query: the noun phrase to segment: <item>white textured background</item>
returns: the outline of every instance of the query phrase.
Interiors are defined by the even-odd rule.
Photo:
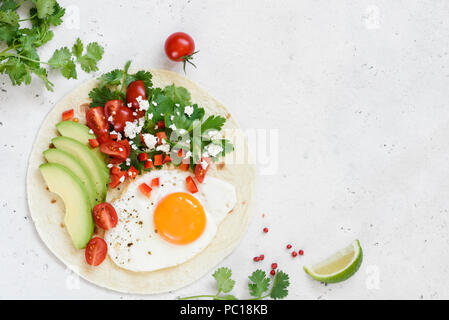
[[[262,1],[258,0],[186,1],[60,1],[70,11],[65,19],[66,23],[55,30],[55,39],[40,51],[42,59],[48,59],[55,48],[72,44],[79,35],[84,42],[99,41],[106,49],[100,67],[103,72],[121,66],[132,57],[134,66],[170,69],[182,72],[182,65],[170,63],[163,53],[163,42],[170,33],[184,30],[192,35],[200,52],[195,58],[198,69],[189,68],[187,75],[228,106],[243,128],[279,129],[279,148],[271,157],[280,159],[276,174],[260,176],[258,181],[257,210],[247,233],[237,250],[220,265],[232,267],[237,283],[234,294],[247,298],[247,276],[258,267],[268,270],[271,262],[276,261],[291,277],[290,299],[449,298],[449,48],[449,2],[442,0],[425,3],[421,1]],[[175,292],[153,296],[129,296],[101,289],[75,277],[54,257],[40,240],[30,220],[25,194],[25,176],[28,156],[36,133],[46,114],[61,97],[92,76],[80,72],[79,80],[69,81],[51,73],[56,89],[54,93],[46,92],[38,79],[29,87],[12,87],[6,77],[0,77],[0,298],[106,298],[116,299],[151,298],[172,299],[180,296],[214,292],[214,282],[210,274],[188,287]],[[360,239],[366,257],[359,272],[345,283],[325,286],[308,278],[301,268],[304,263],[313,262],[346,245],[355,238]],[[304,257],[292,259],[284,249],[287,242],[305,251]],[[266,257],[263,263],[255,264],[251,257],[263,253]],[[271,229],[267,235],[260,232],[265,225]],[[80,20],[78,28],[74,19],[78,11]]]

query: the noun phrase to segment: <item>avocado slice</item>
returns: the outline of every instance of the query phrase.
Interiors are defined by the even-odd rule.
[[[52,138],[52,142],[55,147],[68,153],[75,157],[78,160],[87,168],[94,183],[97,193],[101,197],[95,202],[103,202],[105,198],[107,190],[107,186],[109,179],[109,171],[104,162],[100,161],[89,148],[85,145],[74,139],[63,136]]]
[[[64,219],[64,223],[72,239],[74,246],[78,249],[85,248],[93,234],[94,228],[94,224],[91,209],[90,201],[85,186],[77,176],[71,171],[62,165],[55,163],[44,163],[39,168],[50,191],[56,193],[63,199],[66,209],[66,213]]]
[[[60,121],[56,126],[57,131],[62,135],[76,140],[90,147],[89,143],[89,139],[96,139],[96,135],[89,133],[90,129],[85,125],[78,122],[70,121]],[[93,148],[95,149],[90,148],[100,160],[104,162],[106,156],[100,152],[99,148]]]
[[[86,188],[90,201],[92,207],[99,203],[97,200],[101,199],[101,194],[98,194],[93,181],[90,176],[88,169],[78,160],[70,154],[62,150],[53,148],[45,151],[43,153],[44,156],[49,163],[56,163],[60,164],[64,166],[74,173],[83,183]]]

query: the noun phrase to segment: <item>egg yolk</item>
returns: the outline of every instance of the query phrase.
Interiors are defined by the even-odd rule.
[[[180,192],[178,193],[173,193],[168,195],[160,201],[155,210],[153,218],[155,227],[159,235],[168,242],[179,245],[183,245],[191,243],[201,236],[206,226],[206,217],[205,212],[200,202],[194,197],[187,193]]]

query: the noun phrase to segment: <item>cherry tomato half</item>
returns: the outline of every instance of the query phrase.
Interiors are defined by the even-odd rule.
[[[87,110],[86,115],[86,123],[89,128],[98,136],[104,134],[108,132],[108,126],[109,128],[104,112],[104,108],[102,107],[95,107]]]
[[[117,225],[118,219],[118,217],[115,208],[110,204],[106,202],[96,205],[93,209],[93,217],[96,224],[96,225],[105,230],[108,230],[113,228]]]
[[[97,237],[93,237],[88,243],[85,250],[85,257],[86,261],[89,265],[96,266],[100,265],[105,259],[107,254],[107,245],[104,239]]]
[[[127,89],[126,96],[127,103],[131,103],[132,104],[132,108],[137,109],[139,108],[139,102],[138,104],[137,99],[140,95],[144,100],[147,99],[146,95],[144,82],[141,80],[137,80],[130,83]]]
[[[114,128],[115,132],[122,132],[126,126],[126,122],[134,122],[133,110],[125,105],[123,101],[119,100],[109,100],[105,105],[104,110],[106,118],[112,117],[112,121]]]
[[[193,54],[195,49],[195,44],[193,38],[189,35],[185,33],[181,32],[177,32],[170,35],[167,39],[165,43],[165,51],[169,59],[176,61],[182,61]]]
[[[126,140],[115,141],[111,140],[101,144],[100,147],[100,151],[105,154],[120,162],[111,161],[113,162],[110,162],[114,164],[122,162],[127,159],[129,155],[131,150],[128,140],[124,139]]]

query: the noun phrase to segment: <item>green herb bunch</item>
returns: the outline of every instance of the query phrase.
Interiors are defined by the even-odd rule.
[[[85,48],[79,37],[71,49],[64,47],[56,50],[48,61],[41,61],[37,49],[53,39],[54,34],[51,28],[59,25],[63,22],[62,18],[66,10],[58,4],[56,0],[33,0],[17,2],[13,0],[1,0],[0,5],[0,47],[4,50],[0,50],[0,73],[8,75],[13,85],[30,84],[32,80],[32,74],[40,78],[48,90],[52,91],[54,86],[48,78],[48,68],[59,70],[66,79],[77,78],[76,64],[80,65],[82,70],[89,72],[98,70],[97,63],[103,57],[104,48],[95,42],[89,43]],[[30,2],[29,16],[21,18],[19,14],[19,8]],[[28,20],[31,24],[31,28],[22,27],[21,24]]]
[[[258,269],[249,276],[248,290],[252,298],[247,300],[259,300],[267,298],[278,299],[284,299],[288,294],[288,288],[290,284],[288,275],[282,271],[277,271],[275,275],[271,280],[264,271]],[[235,285],[235,281],[231,279],[232,273],[231,268],[221,267],[214,272],[213,277],[215,278],[217,285],[217,293],[214,295],[200,295],[178,298],[181,300],[204,298],[212,298],[215,300],[237,300],[239,299],[230,293]]]

